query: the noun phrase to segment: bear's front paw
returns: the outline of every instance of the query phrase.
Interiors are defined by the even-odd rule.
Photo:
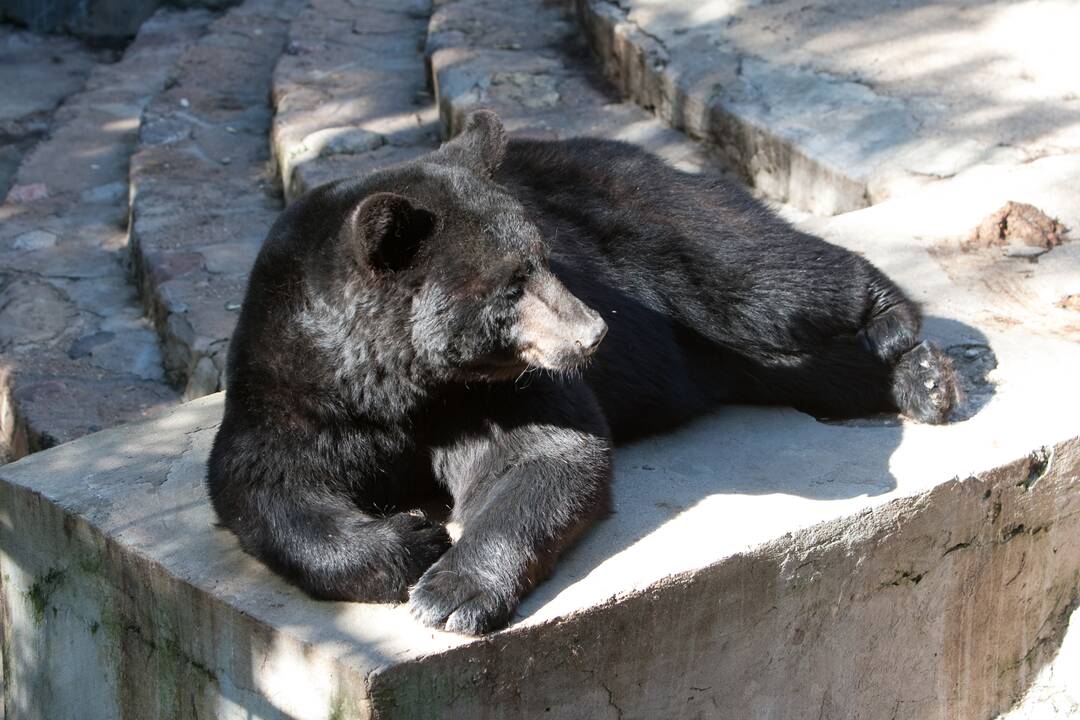
[[[515,595],[490,583],[486,573],[470,570],[458,560],[454,548],[424,574],[411,592],[409,602],[412,614],[421,622],[427,625],[469,635],[480,635],[500,628],[506,625],[514,608]]]
[[[389,521],[400,539],[402,546],[404,580],[406,585],[412,584],[451,547],[451,540],[444,526],[421,514],[400,513],[390,517]]]

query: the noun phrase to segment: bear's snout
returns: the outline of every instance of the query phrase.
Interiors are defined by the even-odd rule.
[[[530,282],[522,299],[517,333],[519,352],[530,365],[558,371],[571,370],[580,365],[594,353],[607,333],[607,326],[599,314],[587,306],[552,275]]]
[[[606,335],[608,330],[607,324],[602,319],[598,313],[589,309],[589,313],[594,316],[594,320],[590,326],[584,329],[581,339],[577,341],[581,346],[583,352],[589,355],[595,352]]]

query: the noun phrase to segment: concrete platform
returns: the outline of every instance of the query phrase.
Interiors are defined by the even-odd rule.
[[[1080,20],[1080,6],[1069,2],[982,2],[966,0],[858,0],[810,4],[797,0],[762,3],[718,0],[578,0],[583,27],[602,65],[623,93],[694,136],[712,140],[770,196],[814,212],[828,214],[853,210],[979,165],[993,163],[1017,166],[1036,158],[1080,151],[1080,100],[1071,68],[1080,64],[1080,51],[1070,37]]]
[[[1080,345],[1040,328],[1014,324],[976,329],[958,315],[930,320],[930,332],[958,358],[969,385],[966,420],[942,427],[915,426],[888,417],[830,425],[791,410],[732,407],[673,434],[621,449],[616,455],[616,513],[587,536],[526,601],[509,629],[480,640],[434,631],[414,623],[404,607],[312,602],[243,554],[230,534],[216,528],[203,488],[204,464],[221,412],[221,394],[183,405],[160,419],[103,432],[0,468],[0,550],[7,718],[306,718],[582,718],[816,717],[984,718],[1006,711],[1051,664],[1080,596],[1080,380],[1068,369],[1080,366]],[[941,292],[931,266],[893,247],[895,263],[906,264],[926,295],[955,299],[963,288]]]

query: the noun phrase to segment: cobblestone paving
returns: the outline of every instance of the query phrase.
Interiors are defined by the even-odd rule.
[[[7,200],[0,208],[0,460],[7,460],[106,427],[138,418],[176,400],[178,395],[164,382],[157,337],[145,320],[127,276],[124,247],[127,212],[126,169],[144,104],[166,81],[172,64],[209,18],[203,13],[162,13],[147,24],[119,62],[95,66],[81,91],[72,95],[55,111],[52,132],[22,160]]]
[[[431,19],[427,44],[442,124],[447,135],[458,131],[465,116],[472,110],[483,106],[498,111],[511,133],[548,138],[587,135],[624,140],[646,147],[684,170],[721,169],[718,157],[711,149],[693,142],[630,101],[623,103],[595,66],[568,5],[534,0],[506,4],[495,0],[455,0],[439,4]]]

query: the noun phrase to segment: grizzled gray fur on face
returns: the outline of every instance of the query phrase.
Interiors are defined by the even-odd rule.
[[[790,228],[749,195],[719,178],[683,174],[631,145],[600,140],[508,141],[497,115],[478,111],[460,136],[419,160],[319,187],[301,198],[276,221],[255,265],[230,351],[225,416],[211,454],[207,481],[215,510],[246,551],[317,598],[379,602],[408,600],[416,617],[429,625],[471,634],[505,626],[523,595],[547,574],[563,548],[609,510],[612,444],[670,429],[725,402],[785,403],[822,416],[843,417],[894,409],[930,423],[944,421],[957,396],[949,362],[919,336],[920,312],[893,283],[861,257]],[[417,508],[449,503],[462,535],[452,544],[443,525]]]

